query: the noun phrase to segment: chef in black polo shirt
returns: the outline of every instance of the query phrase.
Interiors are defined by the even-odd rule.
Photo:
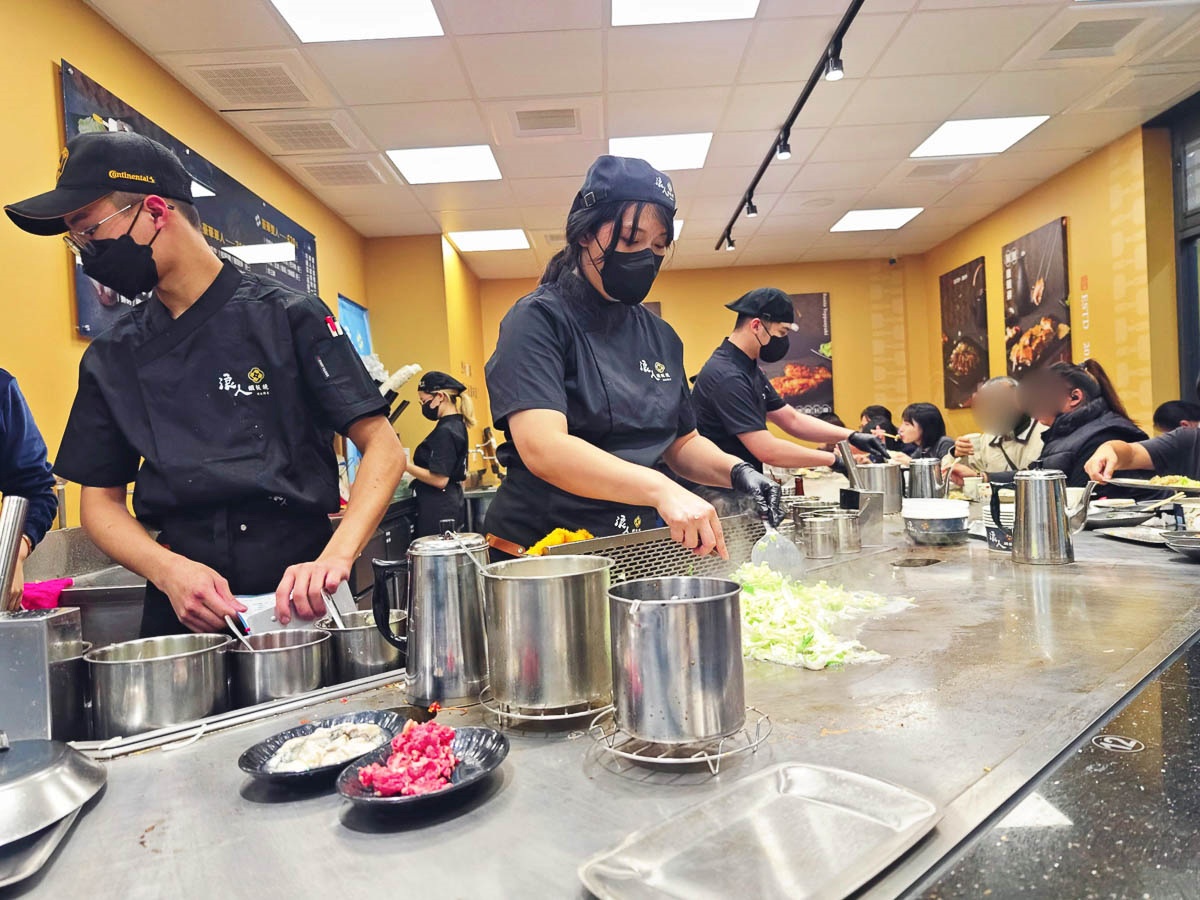
[[[440,534],[447,530],[442,523],[450,522],[449,530],[460,531],[464,521],[464,499],[462,484],[466,474],[468,451],[468,426],[474,426],[473,404],[464,384],[444,372],[430,371],[423,376],[418,385],[417,394],[423,416],[436,422],[434,429],[416,448],[408,472],[412,477],[418,512],[417,537]]]
[[[799,328],[794,322],[794,308],[790,297],[779,288],[755,288],[726,306],[738,315],[734,330],[714,352],[697,377],[692,391],[698,431],[726,452],[739,457],[761,472],[763,464],[784,468],[836,465],[837,457],[832,453],[805,447],[775,436],[766,429],[768,421],[795,438],[821,443],[834,443],[848,439],[852,446],[882,461],[887,458],[886,449],[877,437],[831,424],[785,404],[759,366],[759,361],[770,363],[783,359],[789,348],[789,334]],[[723,495],[704,491],[704,495],[716,500]]]
[[[485,369],[494,422],[509,438],[497,453],[508,474],[489,510],[485,524],[495,550],[503,553],[530,546],[558,526],[604,536],[654,527],[660,518],[670,527],[673,539],[702,555],[714,551],[726,555],[721,527],[712,506],[660,471],[663,465],[696,483],[731,487],[754,496],[764,516],[779,520],[779,487],[696,433],[679,338],[667,323],[642,306],[672,240],[675,196],[671,180],[642,160],[602,155],[590,168],[566,221],[567,246],[551,260],[537,289],[517,302],[501,323],[497,347]]]
[[[380,520],[403,471],[403,450],[386,417],[386,406],[351,345],[321,300],[221,262],[204,240],[190,196],[191,179],[171,151],[146,137],[130,133],[101,133],[76,136],[64,152],[56,190],[4,208],[16,225],[36,235],[62,234],[81,258],[84,272],[127,298],[154,291],[89,345],[80,364],[79,385],[55,466],[58,475],[81,484],[81,515],[88,534],[104,552],[148,580],[142,635],[224,629],[223,617],[245,609],[233,596],[275,592],[279,620],[324,614],[323,591],[335,591]],[[328,517],[339,505],[333,432],[349,436],[364,455],[343,522],[332,536]],[[126,488],[134,480],[134,519],[126,508]],[[157,544],[145,528],[161,529]]]
[[[1158,475],[1179,475],[1200,481],[1200,428],[1182,427],[1142,442],[1109,441],[1101,445],[1083,467],[1092,480],[1105,484],[1123,471],[1152,470]]]

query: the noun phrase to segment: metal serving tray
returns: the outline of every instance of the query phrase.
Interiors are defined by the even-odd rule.
[[[856,890],[905,853],[936,825],[942,814],[932,802],[904,788],[848,771],[802,764],[785,764],[737,782],[732,789],[662,822],[629,835],[621,844],[587,861],[578,871],[583,884],[602,900],[648,900],[652,898],[757,898],[840,898]]]

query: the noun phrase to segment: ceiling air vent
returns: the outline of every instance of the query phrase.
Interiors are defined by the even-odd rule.
[[[561,231],[548,231],[541,234],[546,244],[556,250],[561,249],[565,246],[566,242],[565,232]]]
[[[283,152],[330,151],[353,150],[357,148],[335,124],[327,119],[302,120],[256,123],[255,127],[261,132]]]
[[[573,108],[558,108],[554,109],[519,109],[514,112],[515,125],[514,132],[517,137],[536,137],[540,136],[577,134],[580,130],[579,112]]]
[[[1117,46],[1146,20],[1138,18],[1115,18],[1081,21],[1059,39],[1044,55],[1044,59],[1115,56]]]
[[[974,167],[974,163],[969,161],[958,161],[956,162],[935,162],[917,163],[907,173],[904,180],[913,181],[955,181],[962,177]]]
[[[309,103],[310,97],[285,65],[276,63],[263,64],[201,65],[190,67],[193,73],[213,91],[223,109],[239,109]]]
[[[323,187],[338,187],[371,186],[386,183],[386,179],[367,161],[348,161],[340,162],[300,164],[301,166],[315,182]]]

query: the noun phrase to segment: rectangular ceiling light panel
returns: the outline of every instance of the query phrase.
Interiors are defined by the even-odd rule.
[[[910,154],[910,158],[946,157],[988,155],[1001,153],[1026,136],[1050,118],[1045,115],[1015,117],[951,120],[944,123]]]
[[[609,139],[609,153],[616,156],[642,158],[655,168],[665,171],[703,168],[713,134],[709,132],[652,136],[613,138]]]
[[[462,231],[448,233],[449,240],[462,252],[477,252],[528,249],[530,245],[523,229],[494,229],[492,230]]]
[[[409,184],[426,184],[477,181],[498,180],[502,177],[490,146],[485,144],[453,147],[421,148],[386,151],[388,155]]]
[[[305,43],[440,36],[444,33],[431,0],[270,0],[300,40]]]
[[[621,26],[698,22],[707,21],[723,21],[755,18],[760,0],[612,0],[612,26]]]
[[[842,232],[888,230],[899,229],[922,212],[924,208],[917,207],[911,208],[849,210],[830,230],[832,232]]]

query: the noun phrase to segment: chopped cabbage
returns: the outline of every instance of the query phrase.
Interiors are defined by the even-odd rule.
[[[818,670],[828,666],[880,660],[886,657],[863,646],[853,635],[864,619],[894,612],[913,605],[910,598],[890,598],[870,591],[851,591],[822,582],[813,585],[798,583],[763,566],[746,563],[732,575],[742,586],[741,604],[743,652],[749,658]]]

